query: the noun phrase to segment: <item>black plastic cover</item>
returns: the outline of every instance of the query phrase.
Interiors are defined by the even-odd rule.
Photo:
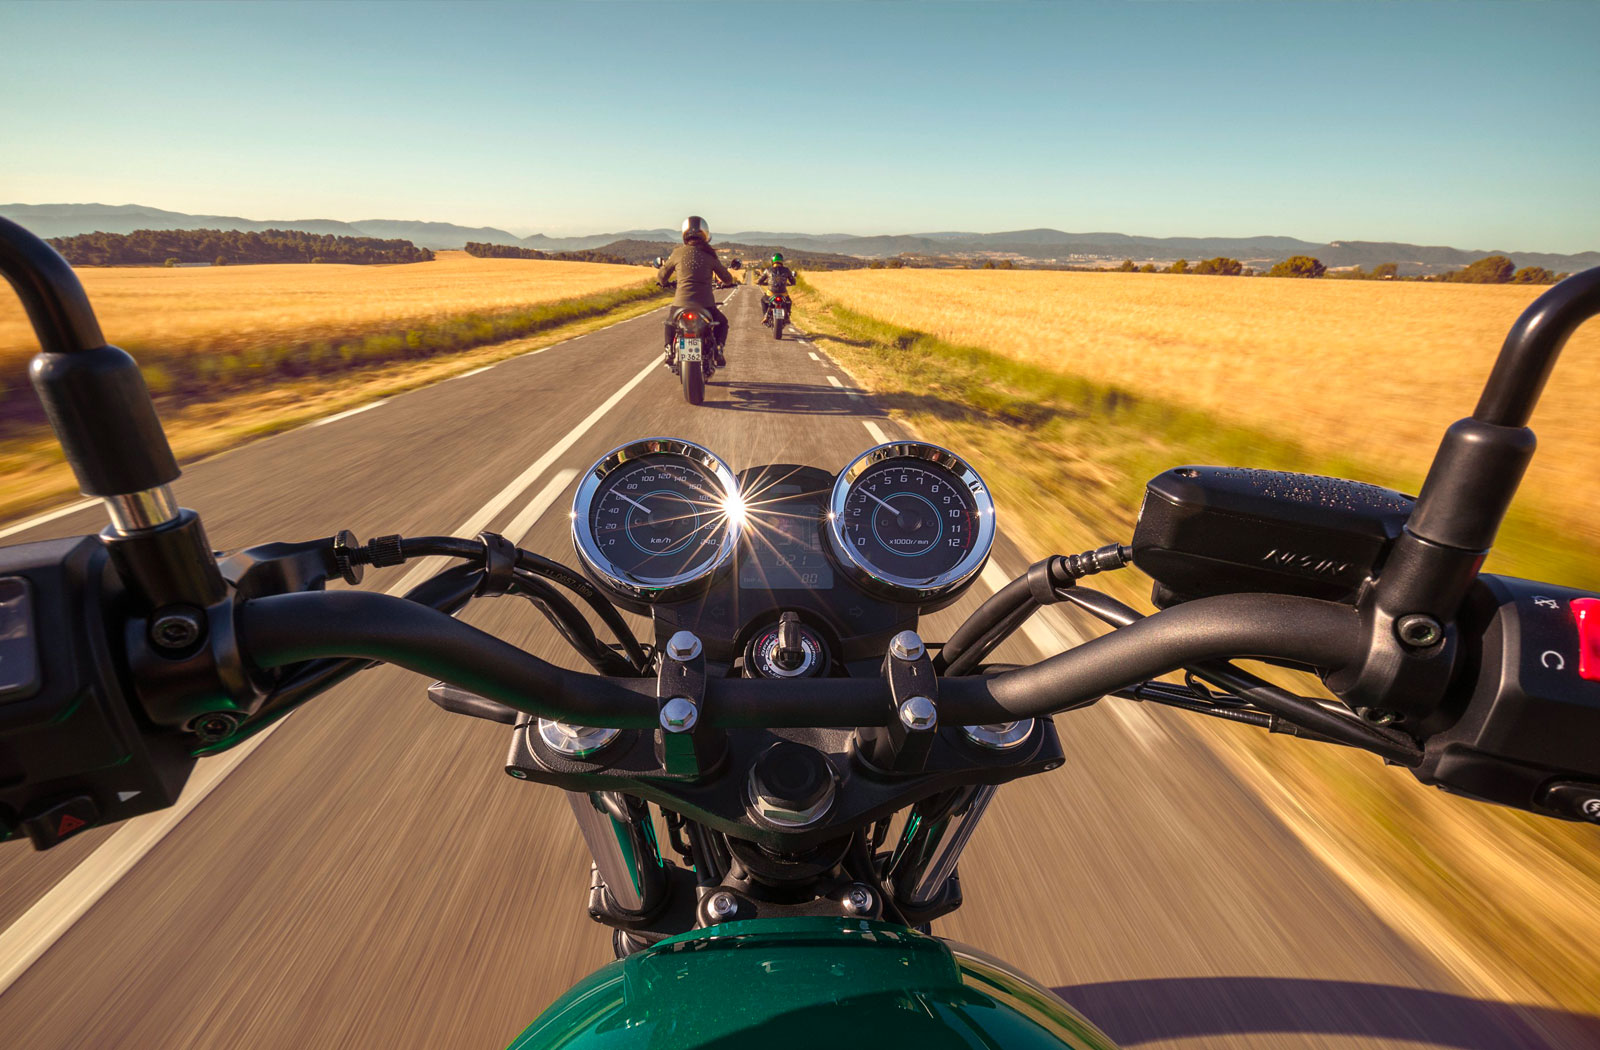
[[[1242,468],[1191,466],[1168,470],[1149,482],[1133,540],[1134,564],[1156,581],[1155,602],[1162,607],[1195,598],[1242,592],[1274,593],[1350,603],[1366,580],[1375,573],[1410,514],[1414,500],[1398,492],[1365,483],[1320,476]]]
[[[1424,761],[1415,771],[1419,779],[1457,793],[1567,819],[1597,819],[1600,813],[1582,813],[1582,801],[1572,802],[1585,785],[1600,795],[1600,682],[1580,675],[1580,635],[1571,604],[1576,599],[1598,597],[1587,592],[1508,577],[1483,575],[1467,603],[1462,634],[1482,641],[1470,652],[1457,689],[1462,714],[1450,728],[1426,740]]]

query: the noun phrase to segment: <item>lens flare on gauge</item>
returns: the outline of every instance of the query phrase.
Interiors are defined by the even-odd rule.
[[[574,545],[587,568],[617,594],[644,602],[676,600],[705,587],[730,561],[745,523],[745,509],[732,471],[711,452],[689,441],[661,438],[631,443],[609,453],[586,474],[573,504]]]
[[[821,509],[828,493],[825,485],[817,485],[815,473],[770,467],[753,476],[746,474],[741,482],[747,553],[740,558],[739,587],[766,591],[827,589],[833,586],[833,566],[825,554],[821,534]]]

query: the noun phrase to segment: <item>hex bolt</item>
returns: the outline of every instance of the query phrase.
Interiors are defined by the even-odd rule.
[[[700,654],[702,650],[701,642],[696,635],[689,631],[683,630],[677,632],[670,637],[666,646],[666,653],[671,659],[681,662],[692,660]]]
[[[698,714],[697,705],[690,699],[683,697],[675,697],[668,700],[660,711],[660,723],[663,729],[670,733],[681,733],[691,731],[697,722]]]
[[[1359,712],[1360,716],[1368,723],[1377,726],[1388,726],[1400,721],[1400,714],[1392,710],[1376,708],[1362,708]]]
[[[719,921],[724,921],[736,915],[738,911],[738,903],[732,894],[726,891],[718,891],[710,896],[707,901],[707,910],[710,916]]]
[[[185,608],[162,611],[151,623],[150,636],[153,643],[160,648],[171,650],[181,650],[195,643],[202,636],[203,622],[197,611]]]
[[[916,731],[927,731],[935,728],[937,724],[937,710],[933,701],[925,696],[913,696],[901,703],[898,710],[900,720],[906,728]]]
[[[843,904],[846,911],[854,915],[863,915],[871,913],[874,903],[874,897],[870,889],[858,884],[851,887],[844,897]]]
[[[1406,645],[1415,648],[1427,648],[1439,642],[1443,636],[1443,628],[1437,620],[1426,614],[1415,613],[1402,616],[1396,621],[1395,628],[1398,637]]]
[[[190,722],[190,731],[204,743],[214,743],[224,739],[236,731],[241,722],[240,716],[227,712],[212,712],[198,716]]]
[[[904,661],[914,661],[921,658],[925,650],[924,644],[917,632],[906,630],[895,635],[890,644],[889,651],[894,658]]]

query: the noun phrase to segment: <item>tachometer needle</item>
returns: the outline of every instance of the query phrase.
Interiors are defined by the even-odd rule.
[[[878,497],[867,491],[864,488],[860,490],[862,494],[873,500],[897,515],[901,513],[885,500]]]
[[[625,495],[619,491],[613,490],[614,494],[625,501],[648,514],[652,513],[651,509],[647,506]]]

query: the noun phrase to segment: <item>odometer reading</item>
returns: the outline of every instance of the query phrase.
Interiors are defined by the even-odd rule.
[[[897,569],[896,576],[934,578],[954,569],[972,549],[977,537],[975,522],[977,508],[972,497],[947,470],[920,464],[890,461],[865,471],[855,482],[846,501],[841,530],[846,540],[872,563]]]

